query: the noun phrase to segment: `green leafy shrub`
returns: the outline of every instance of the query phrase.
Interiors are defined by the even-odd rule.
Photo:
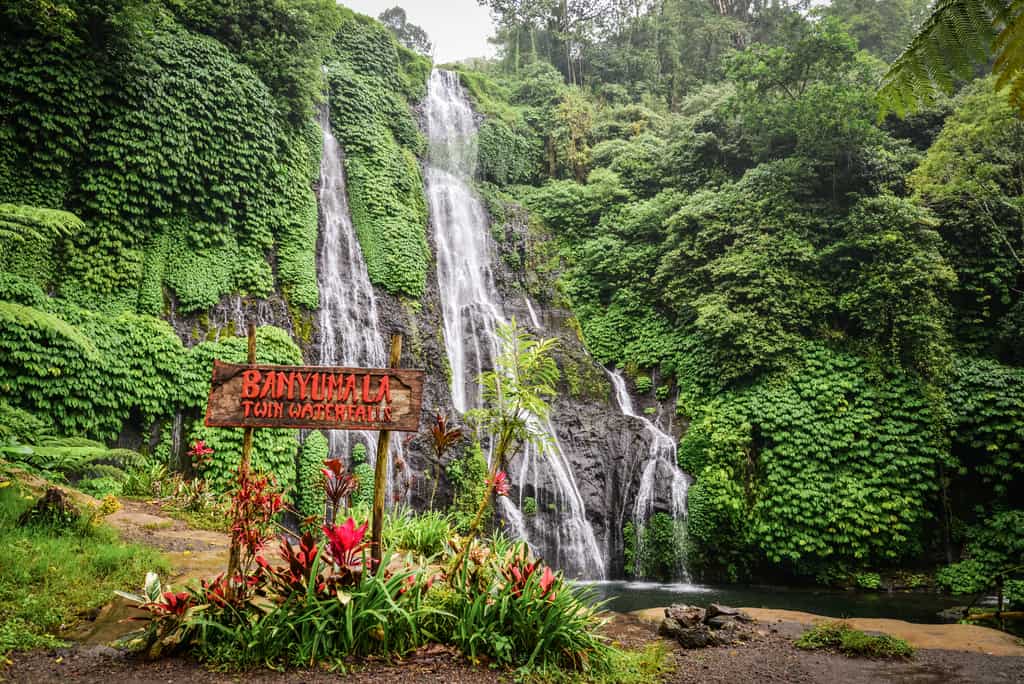
[[[435,511],[426,511],[419,513],[400,509],[388,513],[383,540],[385,548],[404,551],[411,551],[424,557],[431,557],[441,552],[452,534],[450,515]]]
[[[848,624],[841,622],[825,622],[804,633],[794,644],[799,648],[810,650],[822,649],[837,650],[845,655],[856,657],[883,658],[907,658],[913,655],[914,650],[906,641],[886,634],[871,635],[851,628]]]
[[[368,17],[349,13],[335,38],[332,52],[327,61],[333,131],[346,151],[345,162],[350,209],[371,281],[393,293],[417,298],[424,292],[429,255],[426,238],[427,210],[416,154],[423,149],[423,141],[404,96],[412,87],[400,63],[397,42],[388,30]]]
[[[585,589],[577,589],[565,583],[562,578],[536,562],[528,562],[526,552],[521,544],[513,547],[510,555],[496,554],[500,579],[489,589],[481,591],[470,582],[471,572],[464,573],[455,586],[464,601],[455,613],[457,619],[451,640],[472,660],[485,655],[501,665],[522,668],[527,672],[548,668],[577,670],[588,676],[609,675],[614,651],[595,631],[601,622]]]
[[[881,588],[881,576],[876,572],[865,572],[863,573],[858,573],[855,577],[856,585],[861,588],[874,590]]]
[[[677,524],[669,514],[659,511],[652,516],[643,527],[638,549],[640,560],[641,576],[667,582],[677,576],[685,554],[685,546],[677,528]]]
[[[643,395],[649,393],[653,387],[653,381],[650,375],[641,375],[636,377],[634,384],[637,393]]]
[[[453,490],[453,502],[450,510],[453,517],[453,524],[460,533],[465,534],[468,530],[482,497],[487,493],[488,468],[480,444],[475,442],[466,447],[461,457],[455,457],[447,465],[445,471]]]
[[[368,509],[372,506],[375,474],[374,469],[367,461],[367,450],[365,444],[357,443],[352,447],[351,460],[353,466],[352,471],[358,480],[358,488],[351,496],[352,507],[362,507]]]
[[[522,510],[523,515],[528,516],[535,516],[538,511],[538,507],[536,499],[533,497],[526,497],[523,499]]]
[[[6,656],[10,651],[57,647],[63,643],[57,635],[89,612],[108,602],[114,589],[134,583],[146,569],[171,570],[162,555],[151,548],[122,543],[112,528],[90,521],[58,527],[17,524],[18,519],[32,504],[34,498],[16,484],[0,489],[0,544],[5,550],[0,559],[0,655]]]
[[[319,430],[309,433],[301,446],[299,458],[299,467],[297,476],[298,510],[302,518],[314,517],[318,522],[324,520],[325,508],[325,498],[323,488],[323,475],[321,471],[329,454],[329,447],[327,439]]]

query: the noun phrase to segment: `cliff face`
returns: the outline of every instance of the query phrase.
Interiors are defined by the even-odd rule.
[[[550,302],[555,294],[529,271],[511,269],[506,254],[525,254],[529,249],[524,213],[520,210],[498,230],[505,233],[502,240],[493,242],[496,283],[501,294],[503,310],[539,337],[555,337],[559,340],[556,357],[561,373],[558,398],[553,402],[552,417],[557,436],[570,464],[604,560],[608,577],[622,576],[623,524],[629,519],[644,460],[649,450],[648,438],[636,419],[624,416],[612,397],[612,389],[602,368],[593,361],[580,340],[572,313]],[[456,416],[451,399],[449,366],[444,344],[436,265],[431,265],[424,296],[416,307],[378,290],[382,332],[400,331],[404,336],[403,365],[424,369],[427,373],[422,420],[424,428],[437,411]],[[541,471],[528,477],[522,488],[513,488],[512,497],[518,504],[531,497],[536,503],[536,513],[527,512],[524,518],[531,541],[543,540],[551,561],[556,562],[561,548],[560,539],[552,538],[554,517],[564,514],[560,491],[549,473]],[[425,432],[406,443],[406,465],[412,478],[410,501],[414,508],[425,508],[432,490],[430,448]],[[452,501],[452,485],[442,476],[434,505],[444,505]],[[668,500],[656,502],[657,510],[670,510]],[[536,301],[525,293],[529,289],[536,297]]]

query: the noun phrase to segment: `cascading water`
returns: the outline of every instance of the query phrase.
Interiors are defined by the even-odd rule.
[[[451,389],[454,406],[461,413],[482,403],[482,391],[475,379],[486,369],[492,368],[498,352],[497,327],[506,322],[493,276],[488,214],[470,186],[475,169],[477,124],[471,107],[456,73],[434,69],[430,77],[425,108],[426,129],[429,145],[425,182],[437,249],[437,270],[443,318],[444,339],[451,370]],[[525,539],[551,562],[573,577],[603,578],[606,564],[599,549],[569,462],[550,423],[537,423],[550,437],[542,450],[526,446],[508,467],[520,492],[520,507],[504,496],[500,504],[507,523],[514,533]],[[537,474],[543,468],[557,492],[555,501],[545,502],[549,509],[539,510],[529,523],[523,518],[521,496],[531,472],[533,492],[539,492]]]
[[[654,512],[657,484],[667,482],[672,517],[676,524],[676,532],[679,543],[685,535],[687,512],[687,494],[692,478],[678,467],[676,441],[649,419],[636,413],[624,379],[620,371],[606,371],[614,388],[617,402],[623,414],[642,422],[650,444],[647,460],[641,475],[640,484],[634,503],[632,514],[637,543],[635,574],[639,576],[644,526]],[[677,570],[685,581],[689,579],[685,564]]]
[[[322,228],[317,267],[320,299],[319,320],[319,361],[321,365],[381,368],[386,366],[387,358],[379,325],[376,298],[349,213],[342,149],[330,129],[329,110],[325,105],[320,114],[323,142],[318,199]],[[329,443],[332,456],[347,456],[357,441],[366,445],[370,462],[375,458],[378,433],[373,431],[335,431],[329,431]],[[399,440],[392,440],[390,450],[392,465],[401,457],[402,449]],[[392,489],[392,479],[389,475],[388,490]]]

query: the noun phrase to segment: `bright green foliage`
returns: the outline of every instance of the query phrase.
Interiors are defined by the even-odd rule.
[[[268,88],[280,108],[297,124],[307,121],[313,110],[313,105],[321,100],[321,82],[320,67],[331,38],[340,26],[342,13],[336,3],[324,0],[166,0],[167,5],[181,22],[190,29],[213,37],[228,47],[241,63],[248,65]]]
[[[352,507],[364,507],[368,509],[373,504],[374,476],[374,469],[367,461],[367,450],[365,444],[357,443],[353,446],[351,455],[352,471],[358,480],[358,488],[351,496]]]
[[[536,515],[538,511],[538,507],[536,499],[533,497],[526,497],[523,499],[522,512],[524,516],[532,516]]]
[[[486,482],[488,474],[487,463],[479,443],[475,442],[467,446],[462,456],[454,458],[447,464],[445,472],[453,492],[453,500],[451,510],[453,517],[453,526],[463,534],[467,531],[481,499],[487,492]]]
[[[2,249],[0,264],[86,307],[160,314],[167,308],[166,294],[172,294],[179,311],[206,309],[231,291],[264,296],[279,286],[296,306],[316,307],[316,211],[311,185],[316,175],[319,145],[308,133],[313,103],[321,89],[320,62],[341,15],[325,0],[273,0],[259,5],[186,4],[169,0],[137,7],[120,2],[101,5],[68,0],[55,15],[26,0],[19,0],[3,11],[15,19],[4,26],[1,55],[4,91],[10,94],[1,105],[0,197],[37,206],[70,208],[85,222],[63,240],[34,240]],[[281,251],[277,284],[267,255],[277,246]],[[189,32],[176,18],[213,38]]]
[[[398,509],[388,514],[384,529],[383,543],[386,548],[402,552],[410,551],[424,557],[434,556],[443,550],[451,535],[450,515],[437,511],[426,511],[419,513],[406,509]]]
[[[964,560],[943,568],[937,575],[938,584],[955,593],[974,594],[994,589],[1000,576],[1009,579],[1024,577],[1024,510],[1010,510],[996,513],[982,523],[970,528]]]
[[[61,434],[77,434],[112,441],[131,417],[146,425],[167,414],[179,397],[176,382],[186,352],[166,322],[129,313],[112,317],[93,313],[45,296],[40,290],[10,277],[0,277],[0,383],[5,395],[17,399],[19,407],[47,416]]]
[[[127,477],[126,471],[141,466],[144,461],[142,455],[128,449],[109,448],[102,443],[80,438],[58,438],[47,436],[37,436],[23,443],[0,446],[0,456],[7,460],[16,462],[49,480],[58,481],[69,479],[85,481],[101,479],[113,483],[109,488],[119,493],[120,485]],[[88,486],[80,486],[86,493],[91,493]]]
[[[942,251],[958,276],[952,299],[956,311],[955,328],[958,335],[976,349],[1018,365],[1024,362],[1024,302],[1019,287],[1024,241],[1021,227],[1024,217],[1024,123],[1005,99],[991,90],[987,80],[970,85],[955,102],[957,106],[917,169],[910,175],[910,183],[919,198],[940,220],[937,228],[944,240]]]
[[[323,488],[323,475],[321,470],[324,466],[324,462],[329,456],[329,447],[327,439],[319,430],[309,433],[303,442],[300,450],[298,471],[296,481],[296,485],[298,497],[298,510],[302,518],[314,517],[317,521],[322,521],[324,517],[326,500]]]
[[[1021,419],[1021,412],[1024,407],[1024,370],[1001,365],[990,360],[957,358],[949,393],[950,410],[953,417],[953,423],[950,434],[953,447],[952,453],[963,473],[977,479],[981,487],[979,504],[1013,503],[1012,496],[1024,480],[1024,423]]]
[[[87,613],[109,602],[114,589],[132,585],[144,571],[155,569],[166,573],[170,569],[160,553],[148,547],[129,545],[119,541],[116,532],[107,526],[93,524],[88,520],[62,528],[45,527],[40,525],[19,526],[18,517],[31,506],[33,497],[16,485],[0,489],[0,545],[5,550],[0,556],[0,656],[6,656],[10,651],[57,647],[62,642],[55,636]]]
[[[556,395],[556,386],[560,374],[557,364],[550,354],[557,342],[556,338],[536,340],[521,328],[513,318],[510,323],[499,326],[496,332],[501,349],[494,361],[494,369],[483,373],[478,379],[483,389],[484,407],[467,412],[467,418],[483,437],[493,440],[492,469],[502,469],[525,443],[542,444],[547,437],[537,423],[546,419],[550,412],[549,400]]]
[[[887,658],[907,658],[913,655],[914,650],[906,641],[886,634],[870,635],[852,628],[844,622],[827,622],[816,626],[803,634],[794,644],[799,648],[810,650],[824,649],[835,650],[852,657]]]
[[[638,552],[640,556],[640,575],[645,578],[652,578],[661,581],[668,581],[677,576],[682,563],[682,555],[684,551],[677,534],[676,523],[668,513],[658,512],[648,519],[642,529],[643,536],[639,543]]]
[[[367,17],[349,14],[337,35],[328,61],[332,128],[344,149],[350,209],[371,281],[396,294],[419,297],[424,290],[429,254],[426,239],[427,211],[416,154],[423,150],[423,141],[406,99],[422,89],[422,83],[413,83],[403,70],[395,40],[387,29]]]
[[[910,376],[885,377],[859,358],[810,346],[803,352],[801,364],[788,372],[764,378],[744,392],[719,395],[704,405],[691,428],[703,435],[703,448],[685,444],[686,463],[698,480],[690,492],[690,536],[707,553],[706,563],[719,556],[738,567],[745,553],[764,554],[771,562],[788,564],[796,573],[812,573],[824,564],[848,563],[856,565],[892,562],[919,553],[923,525],[931,516],[928,505],[937,487],[937,468],[944,458],[939,412],[929,401],[927,388]]]
[[[637,537],[635,526],[632,521],[627,521],[623,527],[623,551],[624,573],[628,577],[634,577],[636,573]]]

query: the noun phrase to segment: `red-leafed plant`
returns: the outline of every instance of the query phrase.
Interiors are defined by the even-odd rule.
[[[510,490],[507,474],[505,471],[498,471],[493,476],[488,478],[487,483],[489,489],[493,491],[495,495],[502,496],[509,496]]]
[[[229,560],[228,578],[230,583],[229,598],[243,600],[251,587],[258,583],[267,564],[259,554],[274,534],[274,518],[283,508],[282,496],[275,488],[275,483],[270,476],[254,474],[242,468],[237,476],[237,487],[232,496],[231,509],[232,526],[231,524],[232,556]]]
[[[293,547],[286,539],[282,539],[280,550],[280,556],[287,566],[282,568],[275,568],[271,576],[273,583],[282,594],[286,596],[295,592],[305,592],[312,580],[317,558],[320,548],[311,532],[306,532],[299,540],[298,548]],[[322,593],[325,588],[324,578],[320,573],[315,578],[317,592]]]
[[[433,461],[434,479],[428,508],[432,509],[445,456],[450,449],[463,438],[462,429],[455,427],[450,427],[448,418],[445,414],[437,413],[430,428],[430,445],[433,452]]]
[[[348,508],[350,495],[358,489],[359,481],[355,475],[346,472],[346,468],[340,459],[335,459],[324,460],[324,467],[321,471],[324,476],[324,490],[327,498],[331,504],[329,516],[327,521],[327,525],[333,525],[338,511],[342,503]]]
[[[198,440],[193,443],[192,447],[187,453],[191,460],[192,467],[196,471],[202,471],[212,463],[212,455],[215,451],[206,444],[204,440]]]
[[[354,581],[362,571],[364,551],[368,548],[369,544],[364,538],[369,524],[365,522],[357,528],[353,518],[349,517],[343,525],[325,525],[322,529],[327,539],[330,558],[336,576],[344,584]]]

